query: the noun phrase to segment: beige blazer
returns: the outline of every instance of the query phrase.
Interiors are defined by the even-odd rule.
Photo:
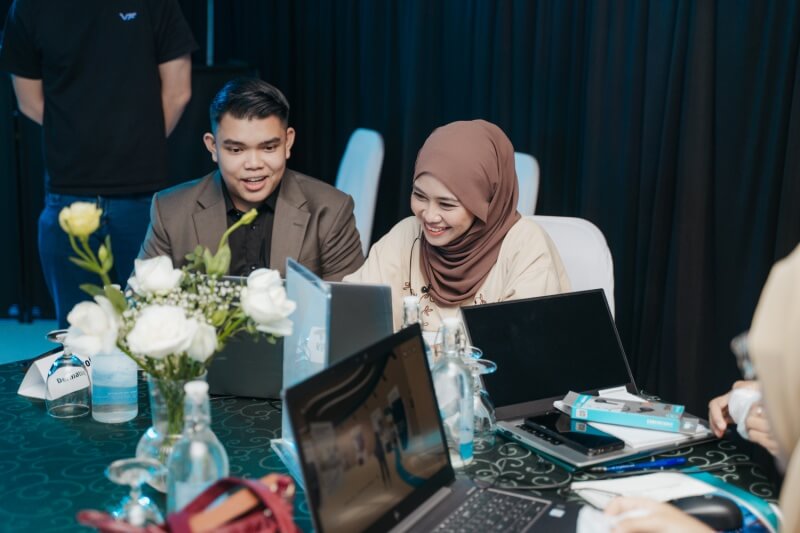
[[[286,258],[293,258],[324,279],[338,281],[361,266],[364,259],[353,212],[354,202],[350,196],[321,181],[287,169],[282,179],[277,199],[270,252],[270,268],[278,270],[284,277]],[[223,182],[218,171],[204,177],[157,193],[152,200],[149,228],[138,257],[148,258],[160,255],[169,255],[177,269],[186,263],[185,255],[192,251],[200,244],[215,251],[221,237],[227,227],[227,216],[222,188]]]
[[[533,220],[522,217],[508,232],[503,241],[497,261],[484,281],[470,304],[480,304],[498,302],[566,292],[570,291],[570,283],[557,249],[547,234]],[[371,248],[367,260],[359,270],[344,279],[350,282],[369,282],[387,284],[391,287],[394,329],[399,329],[402,324],[403,297],[413,295],[419,298],[423,331],[436,332],[444,318],[458,316],[458,307],[444,306],[433,300],[427,289],[427,282],[420,266],[420,250],[421,228],[417,219],[412,216],[401,221]]]

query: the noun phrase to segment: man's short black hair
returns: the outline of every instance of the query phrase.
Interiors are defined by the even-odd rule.
[[[216,131],[217,126],[222,118],[226,113],[237,119],[264,119],[274,115],[280,120],[284,128],[288,126],[289,112],[290,108],[287,99],[280,90],[265,81],[255,78],[237,78],[230,81],[216,94],[209,108],[212,131]]]

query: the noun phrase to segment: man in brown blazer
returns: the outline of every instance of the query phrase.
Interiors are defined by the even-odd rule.
[[[155,195],[152,202],[150,225],[139,255],[141,259],[167,254],[178,268],[186,263],[185,255],[193,251],[198,244],[210,247],[213,252],[225,230],[252,207],[258,209],[259,214],[253,223],[234,232],[229,238],[232,254],[230,274],[245,275],[257,268],[267,266],[285,275],[286,257],[292,257],[324,279],[337,281],[358,268],[364,260],[353,211],[354,203],[350,196],[325,183],[286,168],[296,132],[288,125],[289,106],[283,94],[276,88],[258,79],[238,79],[227,83],[215,97],[210,107],[212,132],[204,135],[205,145],[220,168],[207,176],[163,191]]]

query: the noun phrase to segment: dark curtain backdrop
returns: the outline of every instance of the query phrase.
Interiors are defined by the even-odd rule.
[[[349,133],[356,127],[376,128],[385,137],[386,151],[373,240],[409,213],[410,178],[417,150],[434,127],[456,119],[485,118],[502,126],[518,149],[538,158],[542,179],[537,213],[588,218],[603,230],[615,259],[617,324],[639,385],[703,414],[709,397],[725,391],[738,375],[727,342],[747,326],[772,262],[788,253],[800,239],[800,95],[798,4],[793,1],[754,2],[749,0],[691,1],[340,1],[217,1],[216,14],[216,62],[241,62],[256,67],[263,78],[283,89],[292,104],[292,120],[297,132],[292,167],[332,183]],[[205,3],[185,0],[182,5],[200,42],[205,36]]]
[[[535,155],[542,169],[538,213],[589,218],[605,233],[615,261],[617,324],[639,385],[703,414],[707,399],[727,389],[737,374],[727,341],[747,326],[772,262],[788,253],[800,239],[800,18],[795,0],[642,1],[374,0],[221,0],[216,2],[216,64],[257,68],[263,78],[283,89],[292,104],[292,122],[298,133],[291,166],[332,183],[349,134],[357,127],[375,128],[384,135],[386,150],[373,240],[409,213],[410,178],[417,150],[434,127],[456,119],[485,118],[503,127],[518,150]],[[205,46],[205,0],[179,0],[200,45]],[[12,151],[29,158],[31,147],[13,147],[13,129],[1,126],[3,169],[19,167]],[[22,184],[8,179],[6,201],[16,197]],[[19,208],[32,217],[38,209],[32,203]],[[196,63],[204,62],[205,49],[195,55]],[[11,0],[0,0],[5,13]]]

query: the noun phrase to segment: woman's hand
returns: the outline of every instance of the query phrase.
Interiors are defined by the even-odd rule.
[[[613,528],[613,533],[708,533],[713,531],[702,523],[671,505],[646,498],[624,497],[615,499],[605,508],[605,514],[614,517],[619,520]]]
[[[728,403],[732,391],[712,399],[709,403],[709,420],[712,431],[717,438],[721,437],[724,433],[728,425],[734,423],[728,411]],[[734,383],[732,390],[742,387],[756,388],[760,385],[755,381],[745,381],[741,380]]]
[[[753,442],[760,445],[769,451],[771,455],[778,456],[778,446],[771,434],[770,426],[763,404],[759,401],[752,406],[748,413],[745,423],[748,433],[749,439]]]

